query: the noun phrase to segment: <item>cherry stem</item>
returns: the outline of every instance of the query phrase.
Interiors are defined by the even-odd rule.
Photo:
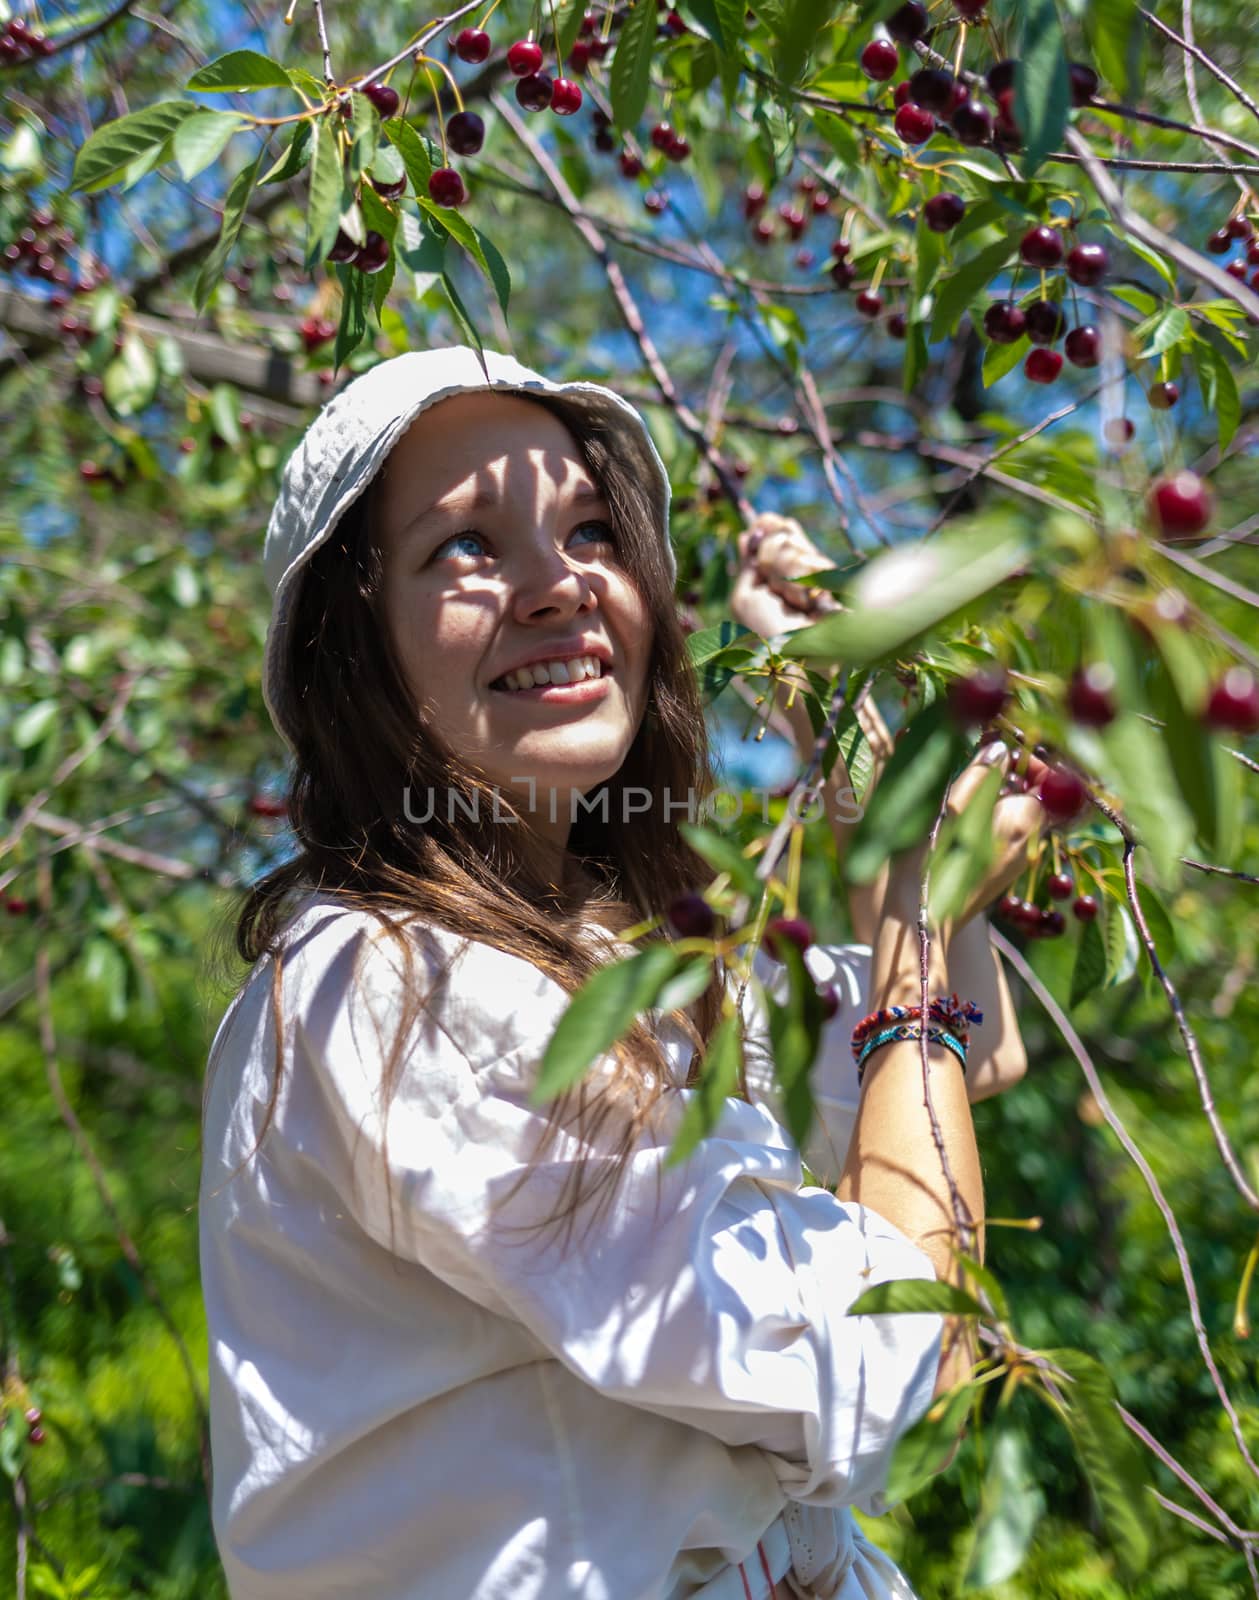
[[[445,74],[454,95],[458,111],[463,111],[464,105],[459,87],[448,65],[435,58],[417,52],[413,59],[417,67],[423,64],[430,83],[438,113],[438,120],[441,121],[441,109],[439,96],[428,70],[429,66],[436,66]],[[443,129],[442,144],[445,155],[445,138]]]
[[[964,55],[967,32],[967,25],[964,21],[959,24],[957,41],[954,58],[953,71],[955,77],[960,77]]]

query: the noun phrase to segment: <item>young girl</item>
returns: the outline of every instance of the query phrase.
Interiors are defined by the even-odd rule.
[[[747,991],[748,1073],[688,1159],[664,1166],[709,1041],[743,985],[719,958],[702,993],[673,991],[559,1100],[535,1104],[536,1069],[571,995],[602,963],[667,940],[666,908],[713,876],[677,827],[713,787],[700,698],[674,603],[668,479],[643,422],[625,401],[599,384],[551,382],[503,355],[457,347],[404,355],[372,369],[331,400],[291,456],[268,531],[264,561],[274,599],[264,661],[263,697],[294,758],[290,813],[299,853],[251,888],[236,925],[236,949],[252,971],[218,1027],[207,1076],[200,1230],[209,1342],[214,1527],[233,1600],[683,1600],[873,1600],[912,1593],[894,1564],[861,1535],[848,1507],[878,1515],[895,1441],[968,1366],[966,1344],[937,1315],[846,1316],[861,1291],[886,1279],[955,1277],[953,1209],[924,1104],[920,1038],[874,1047],[858,1089],[849,1036],[862,1011],[920,999],[917,907],[924,849],[899,857],[864,909],[872,948],[811,947],[808,970],[838,991],[811,1083],[822,1115],[806,1156],[828,1189],[802,1186],[801,1155],[780,1123],[755,984]],[[993,865],[963,916],[932,939],[931,994],[973,986],[997,1044],[929,1043],[931,1098],[962,1201],[982,1230],[979,1168],[968,1102],[1022,1072],[1016,1031],[978,912],[1018,874],[1041,816],[1033,798],[999,800]],[[737,610],[770,633],[802,622],[789,579],[829,563],[777,524],[745,537]],[[964,807],[984,774],[977,760],[955,782],[950,806]],[[756,975],[781,993],[785,971],[757,952]]]

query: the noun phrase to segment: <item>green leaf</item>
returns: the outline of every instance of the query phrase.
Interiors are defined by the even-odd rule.
[[[1137,1507],[1146,1502],[1144,1462],[1116,1409],[1114,1387],[1104,1368],[1091,1357],[1077,1350],[1058,1349],[1042,1352],[1074,1381],[1062,1387],[1067,1401],[1066,1423],[1077,1455],[1096,1497],[1110,1541],[1129,1579],[1146,1571],[1150,1556],[1150,1535]]]
[[[729,873],[733,883],[743,893],[752,896],[758,891],[754,863],[744,855],[739,844],[725,835],[689,822],[679,823],[679,830],[688,844],[718,872]]]
[[[1130,250],[1149,265],[1161,276],[1171,292],[1175,294],[1176,282],[1174,271],[1164,258],[1126,232],[1122,236],[1125,247]]]
[[[684,1009],[703,993],[712,981],[712,960],[704,956],[695,956],[687,961],[673,978],[666,982],[658,995],[655,1008],[662,1016],[674,1010]]]
[[[104,397],[112,410],[120,417],[128,417],[148,406],[156,396],[158,385],[158,370],[154,355],[145,342],[134,333],[127,333],[117,358],[109,364],[104,373]]]
[[[657,11],[653,0],[634,0],[624,23],[612,62],[610,72],[611,106],[614,123],[622,131],[632,130],[644,113],[650,90],[650,71],[656,40]]]
[[[93,192],[108,187],[118,180],[135,160],[164,145],[184,120],[200,110],[193,102],[168,100],[158,102],[140,111],[128,114],[97,129],[77,153],[71,179],[71,191]]]
[[[334,349],[334,368],[339,369],[363,341],[367,330],[367,303],[369,291],[369,276],[345,264],[337,264],[337,275],[342,287],[341,314]]]
[[[1201,390],[1205,409],[1216,414],[1219,448],[1224,449],[1234,437],[1241,417],[1241,402],[1236,379],[1229,363],[1215,348],[1204,340],[1196,340],[1192,348],[1192,355]]]
[[[351,121],[352,137],[347,166],[347,180],[350,187],[355,188],[364,173],[371,169],[381,138],[381,119],[372,101],[364,94],[356,90],[351,95],[352,116]]]
[[[1141,62],[1145,32],[1139,12],[1139,0],[1091,0],[1079,9],[1085,33],[1102,77],[1111,85],[1120,101],[1128,101],[1134,87],[1142,82]]]
[[[1133,340],[1138,343],[1148,339],[1149,343],[1139,354],[1138,359],[1148,360],[1181,343],[1189,331],[1190,324],[1187,312],[1182,307],[1172,306],[1164,309],[1145,321],[1133,331]]]
[[[459,295],[449,272],[443,272],[441,280],[452,313],[465,338],[478,352],[483,370],[485,370],[484,349],[483,342],[462,299]],[[490,381],[487,374],[486,382]]]
[[[263,155],[260,151],[258,157],[237,175],[231,186],[225,200],[219,238],[213,250],[202,266],[194,287],[194,301],[198,310],[203,310],[215,285],[221,275],[241,230],[247,205],[262,163]]]
[[[580,35],[581,25],[586,9],[585,0],[569,0],[568,4],[561,12],[557,20],[557,57],[559,61],[566,62],[574,44]]]
[[[697,671],[709,661],[720,655],[728,645],[740,641],[754,645],[760,642],[759,637],[750,630],[730,620],[724,621],[689,635],[686,641],[686,648],[692,665]]]
[[[1015,367],[1023,362],[1031,348],[1030,342],[1024,335],[1012,344],[1006,345],[990,343],[985,352],[982,369],[982,380],[985,388],[990,387]]]
[[[336,136],[327,119],[321,119],[315,126],[311,163],[305,263],[307,270],[312,270],[326,258],[335,241],[342,211],[345,186],[341,160]]]
[[[854,832],[846,865],[848,882],[859,885],[872,882],[887,859],[899,851],[923,843],[938,812],[947,783],[965,753],[965,741],[953,725],[941,701],[920,712],[897,741],[879,785],[877,807],[866,808]]]
[[[1044,1497],[1031,1474],[1025,1437],[1005,1418],[998,1418],[982,1492],[979,1516],[962,1587],[988,1587],[1012,1577],[1022,1565],[1036,1527],[1045,1509]]]
[[[1069,1003],[1072,1008],[1076,1007],[1094,990],[1101,986],[1106,976],[1106,955],[1100,930],[1097,921],[1083,923],[1077,949],[1071,979]]]
[[[876,1285],[862,1293],[848,1308],[846,1315],[933,1313],[984,1316],[984,1310],[971,1295],[956,1285],[938,1280],[922,1279],[894,1279]]]
[[[437,226],[445,230],[471,257],[490,282],[503,310],[507,310],[511,287],[510,276],[502,256],[490,240],[453,209],[439,206],[424,193],[417,195],[419,204]]]
[[[793,632],[781,646],[784,656],[860,667],[900,651],[912,640],[984,596],[1024,565],[1029,553],[1019,526],[1002,517],[927,541],[895,547],[872,558],[844,592],[847,609]]]
[[[1008,263],[1012,248],[1008,239],[1003,239],[987,247],[976,256],[956,266],[938,285],[931,321],[931,341],[936,342],[954,331],[963,312],[977,296]]]
[[[259,180],[259,186],[286,181],[297,174],[305,165],[309,158],[312,125],[310,121],[302,121],[295,128],[285,148],[274,164]]]
[[[402,119],[392,119],[385,124],[385,131],[401,156],[415,194],[427,196],[429,180],[435,167],[427,140],[421,137],[409,123]]]
[[[995,765],[985,774],[973,799],[959,816],[947,816],[941,828],[937,849],[932,861],[929,889],[929,910],[934,921],[951,920],[962,911],[991,861],[993,849],[992,816],[1002,783],[1002,772]]]
[[[640,1013],[653,1005],[665,983],[675,975],[681,961],[673,945],[657,943],[625,959],[606,964],[588,978],[572,998],[544,1052],[530,1104],[542,1106],[581,1080],[593,1063],[619,1040]]]
[[[398,233],[395,248],[400,260],[412,274],[412,286],[415,297],[419,299],[441,278],[445,269],[445,256],[447,235],[431,227],[425,214],[405,210],[400,213]]]
[[[803,73],[810,53],[821,31],[832,20],[834,8],[829,0],[786,0],[779,25],[773,29],[778,39],[773,59],[777,76],[784,85],[795,84]]]
[[[1193,823],[1179,793],[1166,748],[1155,729],[1131,712],[1122,712],[1100,735],[1108,766],[1114,774],[1121,799],[1121,808],[1150,855],[1160,883],[1169,888],[1179,883],[1183,875],[1178,858],[1186,851],[1193,834]]]
[[[279,64],[268,57],[252,50],[236,50],[223,55],[198,70],[187,82],[186,88],[196,92],[243,92],[271,88],[292,88],[292,81],[287,71]]]
[[[727,1098],[737,1092],[742,1053],[739,1018],[730,1016],[723,1019],[713,1034],[703,1064],[700,1080],[692,1089],[681,1091],[686,1097],[686,1109],[666,1159],[666,1168],[682,1162],[715,1127],[725,1107]]]
[[[243,441],[240,420],[240,392],[234,385],[229,383],[220,383],[215,385],[210,397],[210,419],[214,429],[231,449],[239,449]]]
[[[59,706],[57,700],[44,700],[29,707],[15,718],[10,729],[9,737],[15,749],[26,750],[38,744],[53,725],[59,715]]]
[[[1105,924],[1103,935],[1106,952],[1106,987],[1113,987],[1128,980],[1135,974],[1140,945],[1130,913],[1125,905],[1109,899],[1103,903],[1105,908]]]
[[[977,1391],[973,1382],[966,1381],[939,1397],[928,1410],[897,1442],[888,1475],[884,1500],[889,1507],[911,1498],[935,1476],[957,1443]]]
[[[814,1105],[809,1079],[820,1041],[823,1022],[822,1003],[818,989],[805,964],[802,952],[792,943],[782,941],[781,956],[788,978],[788,993],[785,1003],[766,995],[775,1077],[782,1090],[783,1121],[799,1150],[804,1147],[814,1121]]]
[[[204,111],[187,118],[176,129],[172,142],[173,153],[181,174],[185,180],[190,180],[216,160],[236,132],[244,125],[245,119],[235,112]]]
[[[1030,178],[1049,152],[1059,148],[1071,103],[1066,48],[1055,0],[1026,0],[1021,9],[1023,21],[1020,65],[1015,84],[1015,119],[1025,135],[1021,170]]]

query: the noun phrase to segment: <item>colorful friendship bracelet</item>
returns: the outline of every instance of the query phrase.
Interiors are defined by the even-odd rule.
[[[878,1049],[888,1043],[919,1039],[923,1036],[921,1022],[903,1021],[888,1027],[865,1044],[857,1068],[858,1088],[862,1085],[867,1059]],[[967,1069],[967,1051],[965,1045],[944,1028],[929,1026],[927,1032],[928,1040],[942,1045],[953,1053],[960,1062],[964,1077]]]
[[[956,993],[948,997],[938,997],[928,1002],[928,1020],[942,1024],[961,1040],[964,1045],[969,1045],[968,1023],[982,1024],[983,1014],[973,1002],[965,1002]],[[911,1020],[922,1020],[922,1005],[906,1006],[894,1006],[873,1012],[858,1023],[852,1033],[851,1043],[855,1060],[859,1060],[862,1047],[869,1037],[880,1028]]]

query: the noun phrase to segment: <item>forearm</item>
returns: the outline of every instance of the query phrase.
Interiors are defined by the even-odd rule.
[[[1009,1088],[1026,1074],[1027,1058],[1003,966],[991,940],[987,918],[975,916],[953,935],[949,945],[948,960],[951,987],[963,999],[973,1000],[984,1015],[984,1023],[972,1030],[967,1075],[968,1095],[972,1104]]]
[[[860,1202],[901,1229],[932,1261],[938,1280],[961,1283],[961,1271],[950,1249],[959,1242],[952,1194],[925,1102],[920,1041],[906,1041],[881,1047],[867,1064],[851,1139],[836,1193],[839,1199]],[[972,1248],[982,1261],[984,1245],[982,1177],[965,1081],[957,1059],[943,1046],[929,1045],[927,1070],[933,1108],[964,1219],[976,1230]],[[920,1002],[921,990],[918,932],[912,921],[885,916],[876,935],[868,999],[871,1009]],[[945,1347],[936,1392],[952,1385],[970,1368],[971,1350],[956,1319],[946,1319]],[[945,994],[953,989],[944,941],[932,940],[928,995]]]

